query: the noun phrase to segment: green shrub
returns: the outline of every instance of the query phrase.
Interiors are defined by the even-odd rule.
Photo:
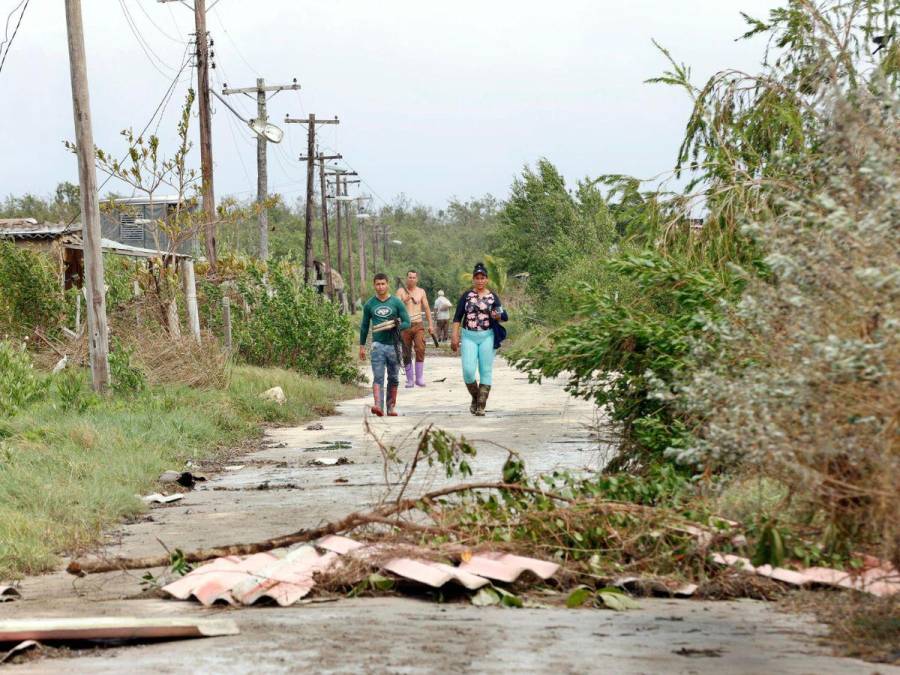
[[[7,340],[0,340],[0,412],[4,415],[10,415],[42,397],[46,391],[46,380],[35,372],[32,361],[23,344],[17,344]]]
[[[734,294],[741,286],[735,278],[705,269],[695,269],[651,251],[637,255],[625,255],[605,261],[605,273],[618,276],[619,283],[597,288],[583,283],[576,302],[577,320],[551,333],[543,343],[528,351],[514,350],[509,357],[513,365],[529,372],[533,379],[563,375],[568,378],[566,389],[574,395],[594,401],[598,406],[606,407],[612,420],[622,425],[624,445],[610,467],[624,467],[637,460],[661,456],[669,447],[683,447],[690,438],[688,418],[677,411],[669,399],[667,388],[683,370],[689,369],[692,363],[692,337],[704,336],[711,316],[718,313],[721,300]]]
[[[57,328],[59,320],[65,309],[59,278],[49,257],[6,241],[0,241],[0,335],[23,337],[39,326],[52,334]]]
[[[139,368],[132,364],[133,348],[126,347],[118,339],[112,338],[109,360],[112,389],[119,394],[134,394],[145,390],[147,383],[146,374]]]
[[[311,375],[338,379],[346,384],[358,380],[358,373],[350,353],[351,329],[349,317],[341,314],[339,306],[304,284],[297,266],[286,264],[272,266],[265,276],[257,268],[251,268],[244,277],[238,278],[238,288],[251,309],[247,317],[239,310],[234,313],[234,349],[247,363],[255,365],[276,365]]]

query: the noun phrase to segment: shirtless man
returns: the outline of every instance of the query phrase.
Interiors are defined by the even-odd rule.
[[[405,288],[399,288],[396,295],[403,303],[411,320],[411,327],[402,333],[402,338],[404,353],[404,360],[407,364],[405,369],[407,381],[405,387],[426,386],[424,378],[425,338],[424,322],[427,318],[430,335],[434,336],[435,330],[430,307],[426,292],[418,286],[418,274],[414,269],[407,272]],[[415,362],[414,366],[410,357],[413,350],[415,354]]]

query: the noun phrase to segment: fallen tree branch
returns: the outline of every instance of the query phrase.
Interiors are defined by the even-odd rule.
[[[347,532],[365,525],[385,522],[388,517],[415,509],[421,503],[431,502],[444,496],[474,490],[487,490],[491,489],[539,495],[571,504],[571,499],[535,488],[516,484],[481,482],[455,485],[429,492],[415,499],[411,498],[378,507],[368,512],[354,512],[342,519],[314,528],[307,529],[257,542],[242,544],[233,544],[184,552],[184,560],[189,563],[203,562],[220,557],[248,555],[268,551],[314,540],[329,535]],[[171,555],[103,559],[76,559],[71,561],[66,569],[68,573],[79,576],[120,570],[165,567],[171,563]]]

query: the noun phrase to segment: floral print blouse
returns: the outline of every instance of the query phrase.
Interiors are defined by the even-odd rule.
[[[498,295],[490,290],[486,295],[479,297],[475,290],[470,290],[463,293],[457,304],[453,322],[460,323],[462,328],[473,331],[491,330],[491,312],[503,306]]]

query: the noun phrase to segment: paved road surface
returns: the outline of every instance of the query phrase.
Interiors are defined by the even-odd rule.
[[[24,600],[0,605],[0,618],[67,616],[210,616],[234,618],[242,631],[239,636],[81,652],[71,658],[46,659],[9,667],[12,673],[96,672],[100,673],[267,672],[337,672],[772,673],[900,673],[898,669],[831,657],[815,640],[824,630],[806,617],[784,614],[761,602],[708,602],[641,599],[641,610],[623,613],[595,610],[477,608],[460,604],[441,605],[409,598],[358,599],[293,607],[205,608],[193,603],[140,597],[139,572],[96,575],[78,580],[61,573],[28,579],[22,585]],[[186,549],[225,543],[253,541],[326,522],[373,503],[383,492],[383,462],[375,442],[363,429],[363,418],[369,398],[343,402],[337,416],[321,419],[322,431],[291,428],[268,431],[264,448],[231,461],[244,469],[220,472],[179,503],[153,508],[147,516],[108,534],[107,553],[135,556],[161,553],[160,543]],[[500,446],[514,447],[523,455],[530,470],[600,468],[608,450],[597,443],[590,429],[599,421],[590,405],[567,396],[557,380],[534,385],[499,360],[495,366],[496,383],[484,419],[468,414],[468,395],[461,383],[456,358],[430,356],[427,363],[427,388],[400,391],[401,418],[371,419],[374,434],[408,454],[417,430],[430,423],[477,441],[479,455],[473,464],[476,476],[495,480],[507,453]],[[309,467],[308,459],[345,456],[352,465]],[[436,471],[420,477],[410,493],[445,481]]]

